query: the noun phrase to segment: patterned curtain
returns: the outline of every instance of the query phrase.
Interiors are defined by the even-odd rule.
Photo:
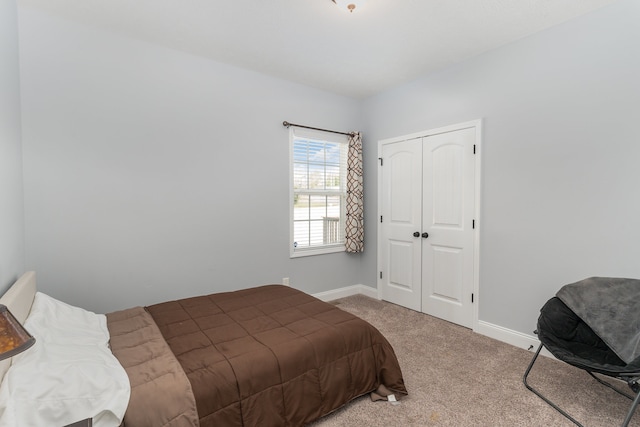
[[[347,160],[347,185],[346,208],[345,243],[346,252],[351,253],[359,253],[364,251],[364,221],[363,198],[363,175],[362,152],[362,138],[360,132],[354,132],[349,138],[349,146]]]

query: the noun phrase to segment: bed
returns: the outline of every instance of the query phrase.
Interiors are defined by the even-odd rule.
[[[72,403],[73,408],[85,410],[66,417],[59,408],[49,402],[58,389],[49,385],[49,392],[44,396],[45,408],[58,425],[70,424],[84,418],[93,418],[94,426],[121,424],[128,427],[161,426],[297,426],[306,424],[335,410],[357,397],[370,393],[399,396],[407,393],[400,368],[392,347],[377,329],[359,318],[295,289],[279,285],[269,285],[237,291],[201,296],[115,312],[102,317],[67,305],[36,291],[35,274],[29,271],[0,299],[37,339],[35,348],[15,357],[10,370],[6,362],[0,366],[4,378],[0,387],[0,427],[9,410],[13,388],[34,388],[23,379],[32,369],[28,367],[20,369],[26,359],[35,359],[39,349],[55,348],[55,340],[68,342],[61,351],[84,355],[87,347],[106,348],[111,355],[100,353],[101,366],[83,368],[81,389],[87,383],[106,384],[107,391],[95,392],[89,400],[85,391],[81,404]],[[102,330],[103,324],[108,328],[108,340],[105,346]],[[90,330],[75,330],[93,322],[96,326]],[[52,319],[66,319],[70,318],[58,328]],[[58,382],[63,384],[74,375],[65,374]],[[83,359],[72,363],[74,368],[85,363]],[[114,370],[102,373],[103,364]],[[120,372],[126,372],[125,381],[121,380]],[[112,367],[110,355],[118,362]],[[72,332],[61,338],[55,334]]]

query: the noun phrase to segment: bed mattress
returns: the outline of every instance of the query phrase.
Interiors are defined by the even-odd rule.
[[[240,291],[215,294],[162,303],[147,307],[144,313],[152,318],[154,325],[144,327],[159,331],[172,357],[177,361],[192,391],[200,426],[296,426],[303,425],[335,410],[358,396],[372,392],[383,386],[397,394],[407,393],[396,356],[390,344],[378,330],[363,320],[295,289],[279,285],[269,285]],[[150,398],[141,399],[143,408],[135,408],[136,390],[146,396],[162,376],[145,374],[136,348],[155,359],[156,350],[150,351],[132,343],[132,333],[147,342],[149,333],[137,333],[120,321],[129,315],[121,313],[106,315],[115,328],[124,332],[122,340],[112,332],[113,351],[126,369],[141,370],[134,375],[140,382],[147,376],[151,385],[132,386],[132,402],[125,418],[125,426],[130,411],[150,412]],[[173,413],[166,416],[167,425],[194,425],[181,411],[174,408]],[[171,373],[169,384],[180,374]],[[151,372],[163,372],[163,368],[153,367]],[[171,424],[172,416],[183,421]]]

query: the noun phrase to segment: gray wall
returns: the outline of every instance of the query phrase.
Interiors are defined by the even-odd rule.
[[[640,277],[640,189],[640,132],[640,27],[637,23],[640,7],[638,0],[624,0],[607,7],[369,99],[364,105],[365,129],[368,137],[365,149],[367,244],[363,283],[375,286],[375,219],[377,202],[376,175],[377,140],[383,139],[479,118],[484,120],[482,177],[480,297],[480,320],[529,334],[534,330],[540,306],[562,285],[591,276]]]
[[[118,36],[25,9],[21,11],[21,49],[27,251],[27,267],[38,270],[41,288],[57,297],[100,312],[170,298],[280,281],[285,275],[306,292],[317,292],[360,283],[376,286],[377,140],[479,118],[484,119],[481,238],[480,319],[531,335],[540,306],[563,284],[593,275],[640,277],[636,240],[640,237],[637,158],[640,150],[637,127],[640,116],[640,58],[638,52],[640,4],[635,0],[622,0],[600,10],[360,102]],[[365,134],[366,246],[364,257],[341,254],[290,260],[288,256],[288,135],[279,123],[285,120],[342,129],[359,128]]]
[[[59,19],[28,8],[20,9],[23,125],[27,259],[28,268],[37,270],[41,290],[65,301],[101,312],[180,297],[279,282],[289,276],[292,286],[314,293],[359,283],[361,256],[342,253],[289,260],[289,165],[288,130],[282,126],[282,120],[345,130],[359,126],[360,104],[354,100],[222,64]]]
[[[21,142],[20,119],[20,95],[17,12],[15,0],[0,0],[0,291],[4,292],[24,271],[24,221]]]

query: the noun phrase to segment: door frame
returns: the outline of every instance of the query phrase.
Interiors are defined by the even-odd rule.
[[[471,128],[475,128],[475,154],[476,158],[474,175],[474,212],[475,226],[474,230],[473,293],[474,301],[472,307],[472,330],[477,331],[479,322],[480,288],[479,274],[480,270],[480,231],[482,224],[480,216],[481,212],[481,191],[482,119],[459,123],[382,140],[378,140],[378,157],[382,159],[382,145],[413,139],[427,137],[439,134]],[[382,280],[379,274],[384,263],[381,257],[381,245],[382,225],[378,220],[377,227],[377,290],[378,298],[381,299],[382,291]],[[378,219],[381,215],[382,209],[381,203],[383,199],[382,190],[382,175],[380,171],[380,161],[378,161],[378,172],[377,176],[378,190]]]

